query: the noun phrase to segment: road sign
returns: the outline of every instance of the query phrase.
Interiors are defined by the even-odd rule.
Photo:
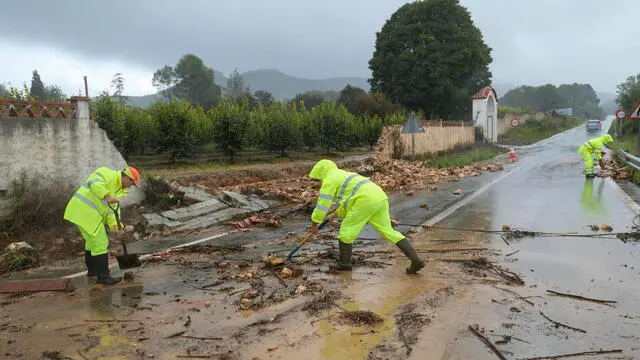
[[[515,118],[511,120],[511,126],[514,127],[518,127],[520,124],[519,119],[517,118]]]
[[[629,114],[629,118],[632,119],[636,120],[640,120],[640,102],[638,102],[633,111]]]
[[[626,118],[626,112],[622,109],[620,109],[616,111],[615,115],[618,120],[621,120]]]
[[[418,120],[416,120],[414,112],[411,112],[408,120],[404,125],[401,133],[405,134],[424,133],[425,131],[424,129]]]

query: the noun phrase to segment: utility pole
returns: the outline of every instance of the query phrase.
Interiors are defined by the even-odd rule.
[[[88,91],[88,87],[87,76],[85,76],[87,75],[83,76],[84,82],[85,91],[85,95],[88,99],[89,96]]]

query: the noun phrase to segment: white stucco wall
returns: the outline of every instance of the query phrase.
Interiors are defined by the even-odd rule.
[[[489,98],[479,99],[472,99],[472,114],[475,125],[483,128],[485,138],[490,142],[496,143],[499,131],[497,113],[498,104],[492,94]],[[494,101],[495,106],[489,114],[488,103],[490,101]],[[488,120],[490,116],[492,120]]]
[[[6,211],[6,197],[12,182],[24,171],[29,176],[40,176],[46,179],[61,180],[73,186],[79,186],[90,173],[100,166],[105,166],[115,169],[121,169],[127,166],[125,160],[109,139],[106,134],[94,121],[89,119],[89,103],[79,100],[75,119],[10,117],[0,118],[0,203],[0,215]],[[123,202],[123,206],[142,199],[142,192],[133,188],[129,201]]]

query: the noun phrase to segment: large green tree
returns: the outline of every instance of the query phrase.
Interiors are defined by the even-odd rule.
[[[251,91],[249,87],[244,79],[240,74],[236,68],[229,76],[227,79],[226,86],[224,90],[224,97],[229,99],[235,102],[241,102],[248,97],[251,96]]]
[[[445,119],[465,119],[470,117],[471,96],[483,87],[491,84],[491,73],[488,67],[492,61],[491,50],[485,43],[481,32],[473,23],[469,11],[456,0],[425,0],[405,4],[396,11],[377,34],[374,53],[369,65],[373,75],[369,82],[374,92],[381,92],[387,95],[392,102],[401,104],[412,110],[424,110],[425,115],[439,117]]]
[[[623,82],[617,85],[617,96],[616,100],[617,104],[623,108],[628,112],[632,111],[640,99],[640,73],[634,76],[630,76]]]
[[[31,84],[29,91],[29,95],[37,100],[44,101],[46,96],[44,84],[37,70],[33,70]]]
[[[195,105],[200,105],[206,108],[213,106],[221,96],[221,88],[214,82],[215,78],[213,70],[205,65],[201,58],[193,54],[185,54],[179,60],[177,64],[173,67],[166,65],[155,72],[153,78],[153,84],[166,98],[170,99],[174,97],[188,101]]]
[[[542,112],[547,112],[555,109],[569,107],[573,109],[573,115],[589,119],[601,119],[604,115],[604,111],[599,107],[600,100],[591,85],[574,83],[572,84],[563,84],[557,87],[552,84],[548,84],[540,86],[521,86],[517,88],[509,90],[501,99],[501,105],[522,108]]]

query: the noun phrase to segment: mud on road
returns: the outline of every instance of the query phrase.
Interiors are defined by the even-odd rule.
[[[282,261],[287,252],[260,253],[257,245],[249,243],[239,246],[196,245],[159,254],[134,272],[133,278],[113,287],[76,283],[77,290],[67,293],[38,293],[3,296],[0,323],[3,356],[9,359],[65,358],[78,359],[204,358],[221,359],[298,359],[302,353],[305,359],[408,359],[422,334],[438,319],[438,310],[454,299],[464,302],[471,284],[506,281],[473,261],[497,254],[481,247],[476,237],[423,244],[428,232],[413,235],[428,266],[417,276],[405,275],[404,268],[409,264],[400,251],[390,244],[365,242],[357,243],[354,253],[355,270],[351,273],[331,274],[327,266],[337,256],[337,246],[329,233],[316,241],[313,247],[304,249],[290,261]],[[282,239],[282,248],[289,250],[294,241]]]

